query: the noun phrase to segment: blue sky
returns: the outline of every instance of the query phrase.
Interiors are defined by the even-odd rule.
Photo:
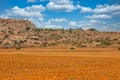
[[[81,28],[85,29],[90,28],[95,28],[99,30],[106,31],[120,31],[120,0],[0,0],[0,18],[7,18],[24,19],[28,19],[34,23],[37,27],[44,28],[63,28],[67,29],[72,28]]]

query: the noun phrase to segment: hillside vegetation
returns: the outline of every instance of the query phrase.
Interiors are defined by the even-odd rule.
[[[98,31],[94,29],[83,30],[81,29],[71,29],[67,30],[61,29],[42,29],[38,28],[28,20],[23,20],[5,19],[0,19],[0,48],[15,48],[13,47],[20,49],[18,48],[25,47],[46,47],[50,46],[61,45],[61,44],[66,46],[75,47],[108,47],[120,47],[120,32],[104,32]]]

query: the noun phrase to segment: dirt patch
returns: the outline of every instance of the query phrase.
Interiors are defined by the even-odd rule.
[[[72,50],[68,49],[70,48],[65,49],[55,48],[57,49],[51,48],[47,48],[49,49],[43,48],[44,49],[36,48],[24,48],[19,50],[13,49],[0,49],[0,79],[3,80],[119,80],[120,78],[120,52],[118,49],[110,48],[84,48]]]

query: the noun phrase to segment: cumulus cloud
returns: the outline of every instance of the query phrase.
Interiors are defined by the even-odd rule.
[[[86,7],[78,5],[77,6],[76,5],[77,9],[81,9],[81,12],[92,12],[96,14],[107,14],[108,13],[109,14],[115,12],[120,12],[120,5],[116,4],[110,5],[107,4],[103,5],[96,5],[96,8],[93,9],[89,7]]]
[[[38,0],[27,0],[27,2],[36,2]]]
[[[94,8],[93,12],[98,14],[98,13],[100,14],[103,13],[101,14],[106,13],[119,12],[120,12],[120,5],[115,4],[110,6],[111,5],[104,4],[106,5],[97,5],[95,9]]]
[[[45,24],[44,28],[48,28],[57,29],[62,29],[64,27],[60,25],[49,24]]]
[[[81,10],[79,11],[82,12],[92,12],[92,8],[88,7],[80,6],[81,5],[76,5],[76,8]]]
[[[36,11],[40,11],[41,12],[45,11],[45,7],[41,5],[32,5],[31,8],[31,10]]]
[[[95,19],[106,19],[113,18],[111,16],[104,14],[98,14],[100,15],[96,14],[98,15],[95,14],[91,16],[87,16],[84,18]]]
[[[74,27],[79,26],[76,24],[78,23],[74,21],[70,21],[69,24],[70,26]]]
[[[88,20],[78,21],[71,21],[67,24],[70,26],[72,27],[70,28],[81,28],[86,29],[91,28],[95,28],[99,30],[102,30],[100,29],[104,30],[104,26],[107,26],[108,27],[105,21],[101,20],[94,20],[90,19],[92,20]]]
[[[92,8],[88,7],[81,7],[81,12],[91,12],[92,10]]]
[[[33,6],[22,8],[18,8],[20,7],[16,6],[9,10],[6,10],[6,13],[0,16],[4,16],[5,18],[5,16],[9,18],[24,18],[22,19],[29,18],[27,19],[32,18],[39,18],[40,20],[40,17],[42,21],[43,20],[43,16],[44,16],[42,13],[45,9],[46,8],[41,5],[31,5]]]
[[[112,15],[115,16],[113,15],[117,16],[120,16],[120,12],[113,12]]]
[[[120,31],[120,22],[110,23],[107,22],[103,20],[94,20],[93,19],[89,20],[77,21],[72,21],[74,25],[75,23],[75,27],[73,24],[73,26],[71,25],[72,28],[84,28],[82,29],[94,28],[98,30],[107,31]],[[69,22],[68,24],[70,24]]]
[[[61,22],[59,23],[63,22],[67,22],[67,19],[65,18],[53,18],[48,21],[49,23],[56,22]]]
[[[53,18],[51,19],[46,22],[45,21],[43,25],[45,29],[46,28],[52,28],[56,29],[65,28],[65,25],[63,24],[66,24],[68,20],[65,18]]]
[[[47,5],[48,10],[59,12],[60,11],[70,12],[76,9],[76,7],[74,6],[72,1],[68,0],[50,0],[50,1]]]

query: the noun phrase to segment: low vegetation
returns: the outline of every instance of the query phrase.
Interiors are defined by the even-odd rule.
[[[72,47],[71,49],[70,47],[70,50],[74,50],[76,49]]]
[[[117,49],[120,50],[120,48]]]
[[[114,47],[119,47],[120,45],[120,32],[101,32],[93,28],[91,28],[87,30],[81,29],[83,28],[70,29],[64,30],[66,29],[55,29],[47,28],[43,29],[35,27],[30,21],[26,20],[20,20],[4,19],[0,19],[0,35],[1,33],[0,40],[0,47],[5,48],[17,47],[18,46],[25,47],[29,47],[33,46],[40,47],[40,46],[44,47],[58,45],[62,44],[67,46],[78,47]],[[1,23],[4,21],[5,24]]]
[[[16,47],[16,50],[20,50],[22,48],[20,47]]]

